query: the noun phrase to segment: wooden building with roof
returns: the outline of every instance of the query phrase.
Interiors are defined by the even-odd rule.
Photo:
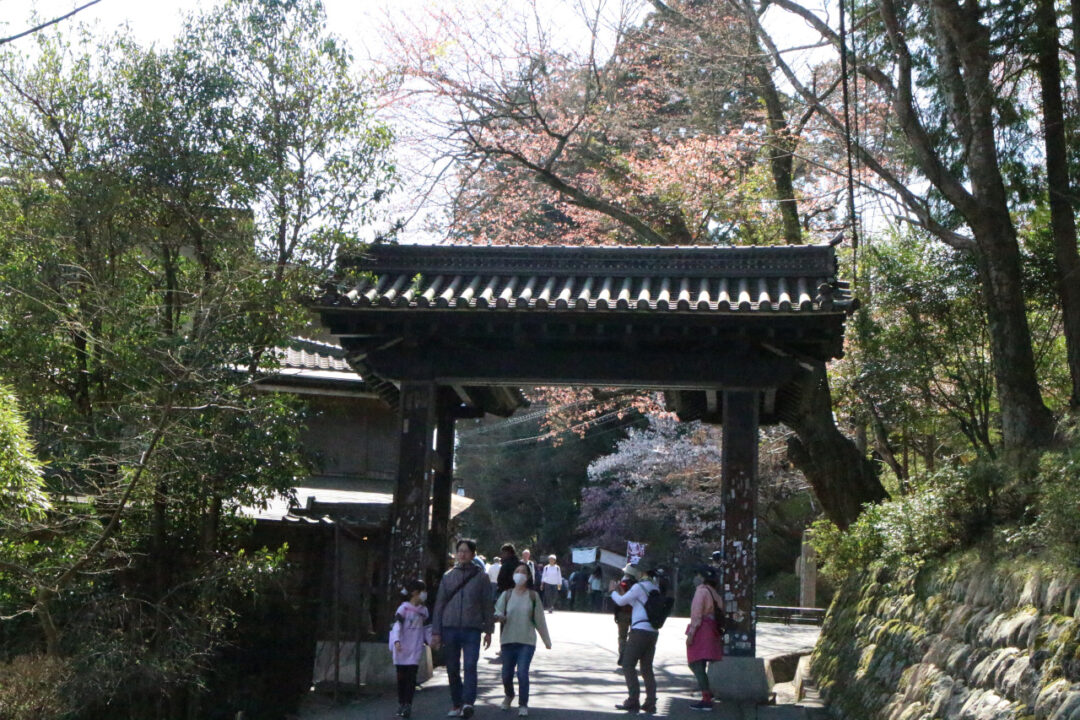
[[[305,687],[323,682],[347,684],[383,681],[389,657],[378,638],[393,610],[386,592],[388,577],[385,549],[388,539],[398,458],[398,425],[394,385],[375,379],[369,381],[348,364],[340,346],[314,340],[296,339],[288,347],[277,349],[279,368],[255,384],[257,391],[287,393],[304,397],[309,412],[302,436],[304,445],[314,460],[315,471],[293,489],[292,497],[277,497],[260,506],[242,508],[241,513],[256,521],[251,541],[254,547],[289,547],[290,594],[300,602],[295,615],[281,621],[303,627],[306,647],[296,649],[296,671],[307,676]],[[468,509],[473,500],[455,495],[451,499],[450,518]]]

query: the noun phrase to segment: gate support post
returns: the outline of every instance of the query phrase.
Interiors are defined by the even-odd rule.
[[[449,526],[451,514],[451,496],[453,492],[453,460],[455,415],[452,393],[448,388],[440,388],[438,395],[438,405],[436,411],[436,433],[435,440],[430,532],[427,541],[426,565],[424,579],[428,587],[429,597],[435,598],[437,586],[446,567],[449,544]]]
[[[436,426],[437,388],[434,383],[405,381],[401,383],[399,396],[401,426],[397,476],[393,502],[391,507],[387,588],[387,601],[384,614],[391,614],[403,598],[399,593],[401,584],[408,579],[425,577],[427,569],[429,510],[434,470],[434,452],[433,443]],[[391,617],[379,618],[380,635],[388,631]]]
[[[755,390],[725,390],[723,397],[722,473],[721,488],[723,511],[722,535],[723,563],[723,592],[725,600],[726,628],[724,662],[711,664],[710,683],[720,699],[762,703],[768,701],[772,686],[771,672],[764,660],[756,657],[756,616],[755,603],[757,482],[759,439],[759,392]]]

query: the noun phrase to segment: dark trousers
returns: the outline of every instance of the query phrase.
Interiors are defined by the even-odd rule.
[[[601,612],[603,597],[602,591],[598,590],[590,590],[589,595],[591,603],[591,610],[594,612]]]
[[[653,661],[658,637],[658,633],[643,630],[631,629],[628,636],[624,652],[622,665],[628,690],[628,699],[632,705],[639,702],[640,688],[637,676],[637,666],[640,661],[641,673],[645,687],[645,704],[656,704],[656,684],[653,668]]]
[[[711,693],[707,669],[708,660],[698,660],[689,663],[689,666],[697,681],[700,689],[703,693]]]
[[[506,697],[511,698],[515,696],[513,682],[516,667],[519,695],[519,705],[523,707],[528,706],[529,692],[529,670],[535,650],[535,645],[520,643],[506,643],[501,646],[502,670],[502,680]]]
[[[619,613],[615,615],[615,621],[617,625],[618,641],[618,654],[617,665],[622,666],[629,631],[631,623],[631,616],[627,613]]]
[[[553,609],[557,600],[559,591],[559,586],[554,584],[543,583],[543,596],[545,609]]]
[[[443,627],[442,641],[445,647],[445,659],[453,708],[460,707],[464,704],[475,705],[477,693],[477,670],[481,641],[481,630],[472,628]],[[464,682],[462,678],[462,654],[464,658]]]
[[[411,705],[413,701],[418,673],[418,665],[396,665],[397,677],[397,689],[399,704],[403,705],[407,704]]]

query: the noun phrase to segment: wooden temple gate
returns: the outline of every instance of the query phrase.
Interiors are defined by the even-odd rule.
[[[844,323],[851,306],[847,285],[837,280],[835,252],[828,246],[704,247],[564,247],[375,245],[361,256],[341,260],[341,271],[360,279],[328,285],[313,304],[324,325],[338,338],[354,369],[394,385],[401,418],[399,462],[388,552],[392,578],[424,576],[434,585],[446,565],[454,419],[488,413],[506,416],[522,405],[521,386],[563,385],[663,390],[680,419],[722,423],[722,543],[729,622],[726,649],[730,658],[756,656],[754,599],[758,441],[759,425],[780,422],[797,402],[804,375],[815,365],[842,356]]]

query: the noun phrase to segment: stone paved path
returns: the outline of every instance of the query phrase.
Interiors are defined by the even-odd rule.
[[[616,627],[610,615],[564,612],[548,615],[554,650],[538,649],[532,664],[529,717],[550,720],[614,720],[629,716],[614,709],[614,705],[625,698],[625,684],[621,672],[616,672]],[[717,720],[800,720],[805,717],[801,709],[785,706],[752,708],[730,704],[718,705],[712,714],[691,711],[687,705],[695,698],[693,677],[686,664],[684,637],[686,618],[670,618],[661,632],[655,664],[660,705],[655,716],[636,715],[642,720],[652,717],[673,719],[710,718]],[[301,720],[391,720],[396,709],[396,698],[392,688],[384,694],[362,697],[334,707],[327,698],[312,697],[300,714]],[[517,709],[506,713],[500,711],[502,696],[496,634],[491,650],[481,652],[479,672],[479,694],[474,717],[478,720],[517,720]],[[758,630],[759,656],[768,657],[811,649],[820,633],[817,627],[760,624]],[[418,720],[432,720],[445,717],[450,705],[446,674],[440,667],[433,678],[417,691],[413,716]]]

